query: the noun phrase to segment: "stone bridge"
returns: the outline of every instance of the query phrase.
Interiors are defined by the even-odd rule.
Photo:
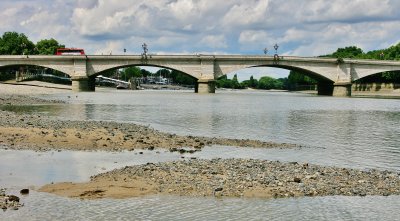
[[[94,85],[95,77],[103,72],[108,70],[132,66],[152,66],[168,68],[183,72],[197,79],[196,93],[215,93],[215,80],[224,75],[241,69],[255,67],[273,67],[301,71],[318,80],[318,93],[322,95],[345,96],[350,96],[352,82],[361,78],[378,73],[388,71],[400,71],[400,61],[372,60],[365,60],[345,59],[341,60],[329,58],[309,57],[295,57],[287,56],[283,57],[263,56],[229,55],[149,55],[145,57],[140,55],[90,55],[76,56],[68,55],[62,56],[52,55],[48,56],[34,55],[18,55],[14,56],[0,56],[0,68],[8,66],[21,66],[30,65],[50,68],[65,73],[71,77],[73,91],[94,91]]]

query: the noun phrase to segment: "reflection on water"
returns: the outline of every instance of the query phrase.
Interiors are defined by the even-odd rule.
[[[80,93],[76,97],[69,94],[60,94],[50,98],[64,99],[68,104],[61,104],[29,107],[29,111],[42,113],[67,119],[84,120],[104,120],[124,122],[132,122],[150,126],[163,131],[186,135],[198,135],[256,139],[281,143],[294,143],[310,148],[318,148],[314,155],[302,160],[312,162],[324,162],[356,167],[363,166],[394,170],[400,170],[399,164],[400,160],[400,128],[398,124],[400,120],[400,100],[324,97],[278,92],[273,93],[261,92],[221,92],[211,95],[201,95],[190,92],[162,91],[114,91],[112,92]]]
[[[75,182],[79,182],[88,181],[90,176],[103,172],[129,165],[144,164],[150,162],[154,163],[159,162],[176,160],[180,159],[179,154],[170,152],[165,150],[155,151],[150,151],[142,150],[138,151],[110,152],[100,152],[64,151],[58,152],[56,151],[46,152],[4,150],[0,150],[0,182],[1,186],[17,188],[21,188],[32,185],[38,186],[54,182],[64,182],[68,181]]]
[[[118,200],[81,200],[58,197],[43,193],[34,192],[27,197],[22,198],[26,205],[17,211],[8,211],[0,214],[0,220],[126,220],[361,220],[398,220],[398,213],[400,197],[396,196],[386,197],[346,197],[342,196],[328,197],[312,197],[285,199],[262,200],[258,199],[232,199],[228,198],[220,199],[206,197],[202,198],[167,196],[155,196]]]

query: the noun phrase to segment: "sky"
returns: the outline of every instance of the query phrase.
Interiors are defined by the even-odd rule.
[[[273,44],[279,44],[278,54],[289,56],[316,56],[334,52],[338,47],[356,46],[366,51],[386,48],[399,42],[400,30],[400,0],[199,0],[0,0],[0,33],[15,31],[27,35],[29,39],[35,43],[40,40],[53,38],[68,47],[84,48],[87,54],[124,54],[124,48],[127,54],[142,54],[141,44],[146,43],[151,54],[226,54],[263,55],[266,47],[270,56],[274,54]],[[252,69],[241,70],[237,77],[247,79],[251,73],[257,76],[266,75],[274,77],[284,77],[288,72],[281,69]]]

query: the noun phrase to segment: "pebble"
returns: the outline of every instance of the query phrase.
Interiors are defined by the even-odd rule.
[[[177,161],[142,165],[130,166],[114,170],[91,177],[91,181],[113,178],[118,181],[123,176],[127,182],[134,182],[139,177],[157,186],[161,190],[167,190],[171,194],[197,196],[223,196],[246,196],[246,191],[257,190],[270,191],[271,197],[317,196],[338,195],[358,196],[375,195],[400,195],[400,179],[398,173],[385,171],[371,170],[365,171],[353,169],[320,166],[308,164],[304,170],[304,165],[252,159],[214,159],[210,160],[196,159],[189,159]]]
[[[20,189],[20,194],[24,195],[29,194],[29,189],[22,189],[21,191]]]
[[[4,210],[10,209],[13,210],[18,210],[20,206],[21,207],[24,205],[20,203],[20,199],[18,196],[12,195],[6,195],[6,190],[5,188],[1,188],[0,191],[0,208]]]

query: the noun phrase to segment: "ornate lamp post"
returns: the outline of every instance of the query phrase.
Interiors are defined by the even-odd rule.
[[[147,45],[148,44],[144,43],[142,45],[143,52],[144,50],[143,55],[145,55],[147,58],[148,47],[147,49]]]
[[[277,51],[279,47],[277,44],[277,43],[273,46],[275,50],[274,58],[275,62],[278,62],[280,58]]]
[[[26,44],[24,43],[21,44],[22,50],[22,54],[25,55],[25,50]]]
[[[278,55],[277,51],[279,47],[277,44],[277,43],[273,46],[275,50],[275,54]]]
[[[268,51],[268,49],[266,48],[263,49],[265,55],[267,55]]]
[[[147,59],[148,59],[147,55],[148,51],[148,47],[146,43],[143,43],[142,46],[143,51],[142,56],[142,62],[143,64],[147,64]]]

